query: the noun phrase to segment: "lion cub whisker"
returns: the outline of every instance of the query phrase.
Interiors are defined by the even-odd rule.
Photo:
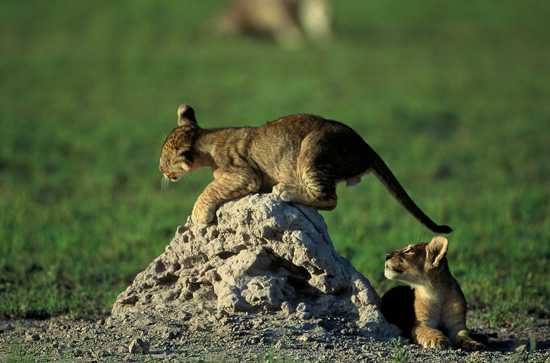
[[[168,189],[170,182],[169,178],[165,175],[164,174],[161,178],[161,182],[160,185],[161,191],[164,191]]]

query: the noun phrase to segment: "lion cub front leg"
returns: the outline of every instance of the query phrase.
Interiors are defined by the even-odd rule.
[[[421,323],[414,327],[412,331],[412,336],[415,342],[425,348],[436,348],[440,349],[445,348],[449,346],[449,341],[447,337],[440,330],[433,328]]]
[[[194,205],[191,217],[193,223],[202,224],[208,224],[214,220],[216,211],[222,204],[230,200],[239,198],[252,193],[259,191],[260,187],[260,178],[252,171],[216,171],[214,175],[215,179],[206,187],[197,200]]]

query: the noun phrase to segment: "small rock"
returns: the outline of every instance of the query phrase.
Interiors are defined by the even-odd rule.
[[[303,324],[302,324],[301,328],[304,330],[311,330],[315,329],[319,327],[318,325],[312,322],[308,322]]]
[[[293,313],[293,311],[292,307],[289,302],[285,301],[280,306],[283,316],[288,317]]]
[[[248,344],[257,344],[259,343],[261,338],[257,336],[253,336],[248,339],[245,339],[245,342]]]
[[[11,324],[7,323],[0,323],[0,334],[8,331],[12,329],[12,328]]]
[[[156,360],[159,360],[166,361],[168,356],[166,353],[154,353],[156,354],[152,354],[152,358]]]
[[[178,337],[181,336],[182,333],[181,329],[177,328],[171,328],[173,329],[168,329],[165,333],[165,338],[170,340]]]
[[[229,319],[226,317],[222,317],[222,318],[218,320],[218,322],[219,324],[224,326],[230,323]]]
[[[143,339],[141,338],[136,338],[131,341],[128,348],[128,351],[133,354],[138,353],[148,353],[149,349],[149,343]]]
[[[256,320],[252,321],[251,326],[252,329],[258,330],[262,327],[263,323],[261,319]]]
[[[215,318],[220,321],[224,319],[227,319],[228,315],[228,313],[223,310],[218,310],[215,314]]]
[[[40,340],[40,335],[36,333],[32,333],[28,332],[25,335],[25,341],[27,342],[31,342]]]
[[[312,315],[308,308],[306,304],[302,302],[301,302],[297,305],[296,310],[296,315],[299,319],[306,320],[310,318],[311,318]]]
[[[523,352],[527,351],[527,346],[526,344],[522,344],[520,345],[515,348],[515,352]]]

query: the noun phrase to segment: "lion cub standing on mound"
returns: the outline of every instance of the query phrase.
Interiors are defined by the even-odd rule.
[[[395,324],[402,330],[404,335],[408,337],[425,348],[443,348],[449,346],[449,340],[455,346],[468,350],[475,350],[482,349],[483,345],[469,337],[465,324],[466,316],[466,301],[459,285],[450,272],[446,257],[448,242],[446,238],[439,236],[433,238],[431,242],[414,245],[410,245],[403,249],[386,254],[385,273],[386,278],[403,282],[411,286],[399,286],[388,291],[382,298],[382,312],[388,322]]]
[[[198,126],[194,111],[189,105],[180,105],[177,111],[177,126],[166,138],[162,148],[159,167],[166,180],[177,181],[188,172],[203,167],[211,167],[214,179],[200,195],[193,208],[191,219],[194,223],[205,224],[213,221],[217,208],[227,201],[260,192],[272,192],[285,201],[298,203],[319,209],[332,210],[337,205],[336,184],[345,180],[348,185],[356,184],[366,172],[372,171],[404,207],[422,223],[436,233],[448,233],[453,230],[448,226],[435,224],[412,200],[379,155],[351,128],[339,122],[324,119],[318,116],[303,114],[287,116],[258,127],[203,129]]]

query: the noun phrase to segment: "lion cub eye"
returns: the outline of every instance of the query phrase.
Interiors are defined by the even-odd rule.
[[[189,150],[183,150],[179,152],[179,156],[183,158],[184,160],[188,161],[192,161],[192,152]]]

